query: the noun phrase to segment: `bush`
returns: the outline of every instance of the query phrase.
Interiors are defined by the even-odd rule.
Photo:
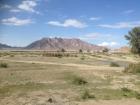
[[[122,95],[127,98],[133,97],[136,97],[136,92],[132,90],[125,87],[123,87],[122,89],[121,87]]]
[[[136,97],[135,95],[136,99],[140,99],[140,93],[136,93]]]
[[[120,65],[115,62],[111,62],[110,65],[112,67],[120,67]]]
[[[99,58],[102,58],[102,56],[93,54],[92,56],[91,54],[91,56]]]
[[[13,53],[12,55],[11,53],[10,57],[14,57]]]
[[[74,78],[73,76],[73,80],[72,83],[78,85],[84,85],[88,83],[84,78],[75,76]]]
[[[125,87],[124,87],[120,89],[124,92],[131,92],[131,90]]]
[[[8,64],[6,63],[0,63],[0,68],[7,68],[8,66]]]
[[[79,59],[84,60],[85,60],[85,57],[82,57]]]
[[[76,54],[71,53],[59,52],[43,52],[42,56],[45,57],[56,57],[60,58],[65,57],[78,57],[78,55]]]
[[[95,95],[91,94],[90,94],[88,90],[84,90],[84,91],[81,96],[82,99],[88,99],[92,98],[92,99],[96,98]]]
[[[123,72],[126,73],[140,73],[140,63],[134,64],[132,63],[130,64],[126,67],[125,68]]]
[[[63,48],[62,47],[61,52],[65,52],[67,51]]]
[[[81,49],[79,49],[79,53],[83,53],[83,50]]]

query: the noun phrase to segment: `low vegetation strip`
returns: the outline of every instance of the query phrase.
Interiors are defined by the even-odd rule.
[[[107,66],[100,66],[96,65],[98,66],[91,65],[81,64],[67,63],[61,63],[51,62],[37,61],[32,61],[22,60],[18,60],[4,59],[0,59],[1,60],[11,62],[25,63],[33,64],[32,63],[38,64],[51,65],[56,65],[69,66],[83,68],[89,69],[93,69],[94,71],[94,69],[99,70],[113,70],[111,69],[116,70],[117,70],[119,71],[120,70],[120,71],[124,69],[122,68],[124,67],[120,67],[119,66],[119,70],[118,70],[118,69],[118,68],[111,67]]]
[[[8,68],[8,64],[3,62],[0,62],[0,68]]]
[[[135,64],[132,63],[130,64],[125,68],[124,72],[127,73],[140,73],[140,63],[137,63]]]
[[[120,67],[120,65],[119,64],[115,62],[111,62],[110,65],[112,67]]]

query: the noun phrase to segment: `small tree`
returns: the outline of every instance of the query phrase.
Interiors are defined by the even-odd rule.
[[[62,47],[61,52],[65,52],[67,51],[63,48]]]
[[[106,53],[110,51],[108,50],[110,49],[106,48],[104,50],[103,48],[103,53]]]
[[[131,47],[131,52],[135,54],[139,54],[140,56],[140,27],[137,27],[133,28],[129,33],[128,31],[128,35],[125,35],[125,38],[128,40]]]
[[[83,53],[83,50],[81,49],[79,49],[79,53]]]

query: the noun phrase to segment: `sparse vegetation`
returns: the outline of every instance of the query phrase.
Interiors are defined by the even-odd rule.
[[[65,52],[67,51],[63,48],[62,47],[61,52]]]
[[[136,92],[136,99],[139,99],[140,101],[140,93]]]
[[[72,54],[72,53],[58,52],[43,52],[42,56],[45,57],[56,57],[60,58],[65,57],[76,57],[79,56],[75,53]]]
[[[12,55],[11,53],[10,57],[14,57],[13,53]]]
[[[140,73],[140,63],[134,64],[132,63],[130,64],[126,67],[125,68],[123,72],[126,73]]]
[[[102,58],[102,56],[94,54],[91,55],[91,56],[99,58]]]
[[[84,60],[85,60],[85,56],[83,54],[81,58],[79,59]]]
[[[18,90],[26,91],[24,92],[31,90],[29,91],[44,89],[47,87],[45,84],[39,83],[28,82],[24,84],[11,85],[7,85],[3,87],[0,88],[0,97],[5,96],[7,96],[17,91]]]
[[[91,94],[87,89],[85,90],[84,91],[81,95],[81,98],[85,100],[86,99],[95,99],[96,98],[95,95]]]
[[[131,90],[125,87],[124,87],[120,89],[124,92],[131,92]]]
[[[123,54],[120,56],[116,54],[108,56],[102,53],[93,53],[95,54],[89,53],[83,53],[78,55],[78,53],[56,52],[50,52],[44,51],[46,52],[28,52],[30,53],[22,52],[15,52],[9,53],[9,55],[5,57],[0,58],[5,59],[0,62],[8,64],[8,68],[6,70],[0,69],[0,101],[4,97],[13,97],[14,94],[17,98],[20,95],[23,99],[33,93],[41,92],[38,97],[41,97],[42,93],[47,94],[54,96],[58,93],[60,96],[66,96],[67,99],[67,93],[73,100],[77,100],[81,102],[87,102],[87,100],[115,100],[136,98],[137,100],[140,99],[140,91],[136,91],[131,87],[127,84],[134,85],[134,89],[139,89],[140,84],[139,83],[139,75],[136,75],[127,81],[126,78],[129,78],[129,74],[125,74],[117,71],[122,70],[128,63],[128,59],[124,59],[121,61]],[[116,68],[116,66],[109,67],[110,62],[114,62],[118,64],[122,64],[120,68]],[[58,54],[62,54],[62,58],[58,60]],[[127,57],[133,58],[135,56],[129,55],[124,55]],[[45,99],[47,100],[51,98],[55,101],[54,97],[50,97]],[[75,54],[79,57],[70,57]],[[115,59],[116,58],[120,57],[120,61]],[[10,55],[17,55],[11,58]],[[81,60],[82,57],[87,59]],[[102,57],[104,59],[97,59]],[[133,59],[139,59],[138,57]],[[49,93],[48,90],[52,90]],[[52,92],[55,90],[55,94]],[[125,88],[119,88],[124,87]]]
[[[106,47],[103,51],[103,53],[108,53],[109,51],[108,47],[107,49]]]
[[[83,50],[81,49],[79,49],[79,53],[83,53]]]
[[[0,68],[7,68],[8,66],[8,64],[6,63],[1,62],[0,64]]]
[[[136,91],[134,91],[125,87],[124,87],[122,88],[121,88],[123,96],[129,98],[129,97],[133,97],[137,99],[140,99],[140,93],[139,93]]]
[[[111,62],[110,65],[112,67],[120,67],[120,65],[119,64],[115,62]]]
[[[88,83],[83,77],[77,76],[73,76],[72,81],[73,84],[78,85],[84,85]]]

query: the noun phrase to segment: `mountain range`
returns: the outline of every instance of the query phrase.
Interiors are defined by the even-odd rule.
[[[93,51],[97,50],[95,51],[100,51],[104,49],[104,47],[99,46],[88,43],[79,39],[74,38],[70,39],[64,38],[43,38],[41,39],[36,41],[32,43],[25,47],[25,49],[34,50],[47,50],[51,51],[64,49],[68,51],[79,51],[79,49],[86,50],[86,51],[88,50]]]
[[[11,46],[4,44],[0,43],[0,49],[4,49],[13,48]]]
[[[91,51],[102,51],[102,50],[106,48],[104,47],[99,46],[92,44],[91,44],[87,42],[83,41],[79,39],[73,38],[70,39],[66,38],[60,38],[54,37],[56,38],[43,38],[39,40],[35,41],[30,44],[26,46],[21,48],[22,47],[17,48],[19,47],[14,48],[16,47],[12,47],[5,44],[0,44],[0,49],[17,49],[32,50],[42,50],[55,51],[59,50],[64,49],[67,51],[79,51],[80,49],[88,51],[88,50]]]

